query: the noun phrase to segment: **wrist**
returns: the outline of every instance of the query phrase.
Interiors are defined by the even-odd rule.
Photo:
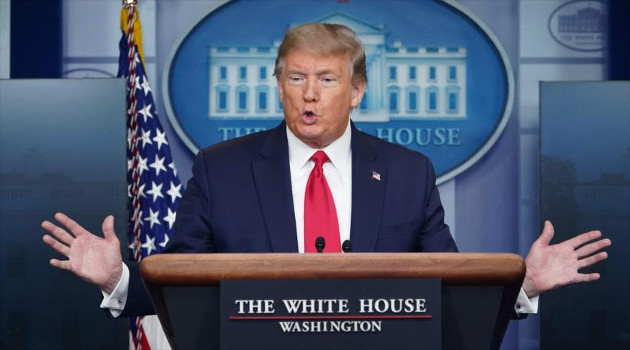
[[[99,288],[104,292],[108,294],[111,294],[119,284],[122,278],[123,273],[123,269],[122,262],[121,263],[113,272],[108,279],[104,285]]]
[[[523,281],[522,288],[528,298],[532,298],[538,296],[539,292],[534,281],[534,279],[531,275],[528,270]]]

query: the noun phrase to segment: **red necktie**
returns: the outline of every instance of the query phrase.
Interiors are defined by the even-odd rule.
[[[316,246],[316,241],[318,237],[322,237],[325,241],[325,245],[324,252],[330,253],[341,252],[340,239],[338,219],[333,197],[324,175],[322,165],[330,159],[323,151],[319,150],[310,158],[315,162],[315,166],[309,176],[306,188],[305,196],[304,215],[304,251],[308,253],[317,251]]]

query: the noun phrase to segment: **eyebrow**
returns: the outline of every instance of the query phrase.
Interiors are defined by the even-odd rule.
[[[288,69],[287,74],[297,74],[304,75],[306,74],[302,71],[296,70],[289,70]]]
[[[316,74],[318,76],[330,74],[336,75],[340,75],[336,73],[335,74],[334,70],[328,68],[324,68],[324,69],[317,71]],[[296,74],[305,75],[307,74],[300,70],[289,69],[287,72],[287,74]]]
[[[316,72],[318,76],[319,75],[326,75],[328,74],[339,75],[336,73],[331,69],[326,68]]]

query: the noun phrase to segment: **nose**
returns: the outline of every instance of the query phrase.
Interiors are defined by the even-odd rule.
[[[306,103],[307,102],[317,102],[319,99],[319,87],[316,79],[307,79],[307,80],[303,86],[303,97]]]

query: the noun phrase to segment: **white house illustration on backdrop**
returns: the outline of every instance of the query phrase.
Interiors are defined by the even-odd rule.
[[[341,12],[336,12],[314,22],[343,24],[353,29],[365,46],[367,62],[368,86],[360,105],[352,114],[352,120],[365,122],[374,121],[428,119],[461,120],[466,118],[466,47],[405,47],[399,39],[388,45],[385,39],[387,32],[384,25],[370,24]],[[232,120],[281,118],[283,114],[273,71],[280,38],[270,46],[259,47],[239,46],[209,46],[209,117]]]

